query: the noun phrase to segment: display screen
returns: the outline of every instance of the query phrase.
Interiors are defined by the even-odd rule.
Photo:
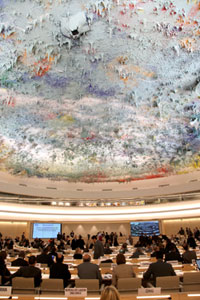
[[[33,226],[33,238],[57,238],[57,234],[60,232],[61,234],[61,224],[55,223],[34,223]]]
[[[139,236],[143,234],[144,235],[150,236],[153,235],[158,235],[160,234],[159,227],[159,221],[146,221],[144,222],[132,222],[130,223],[131,229],[131,235],[134,236]]]

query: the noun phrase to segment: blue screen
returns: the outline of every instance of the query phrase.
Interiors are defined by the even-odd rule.
[[[139,236],[143,234],[144,235],[150,236],[153,235],[158,235],[160,234],[159,227],[159,221],[146,221],[144,222],[132,222],[130,223],[131,229],[131,235],[134,236]]]
[[[33,226],[33,238],[57,238],[57,235],[60,231],[61,233],[61,224],[55,223],[34,223]]]

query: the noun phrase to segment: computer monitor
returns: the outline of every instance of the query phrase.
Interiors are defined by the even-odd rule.
[[[155,235],[159,235],[160,234],[159,225],[159,221],[140,221],[138,222],[130,222],[131,230],[131,235],[134,236],[139,236],[143,234],[149,236]]]

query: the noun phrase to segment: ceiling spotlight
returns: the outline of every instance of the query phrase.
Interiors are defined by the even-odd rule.
[[[54,201],[50,204],[54,205],[58,204]]]
[[[63,206],[65,204],[62,202],[57,203],[61,206]]]
[[[70,206],[70,204],[71,203],[67,202],[66,201],[65,206]]]

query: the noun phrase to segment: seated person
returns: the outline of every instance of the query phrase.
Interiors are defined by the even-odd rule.
[[[55,246],[52,246],[50,250],[49,254],[52,258],[53,260],[55,256],[56,258],[57,254],[57,250]]]
[[[153,252],[151,253],[151,257],[156,257],[156,254],[159,250],[160,252],[160,247],[158,245],[154,245],[153,248]]]
[[[145,253],[152,253],[153,249],[151,244],[147,244],[146,247],[145,251],[147,252]]]
[[[13,261],[12,260],[11,266],[28,266],[28,262],[24,259],[25,257],[25,253],[24,251],[20,251],[18,257],[18,258]]]
[[[110,244],[108,243],[107,242],[104,248],[104,254],[111,254],[113,252],[111,248],[110,250]]]
[[[179,252],[174,244],[172,244],[170,249],[168,253],[165,254],[165,261],[171,261],[176,260],[180,262],[182,261],[182,259]]]
[[[117,266],[113,268],[112,279],[112,285],[116,286],[117,288],[117,282],[119,278],[127,278],[136,277],[136,276],[133,270],[133,266],[132,265],[128,265],[126,264],[126,260],[124,254],[120,253],[119,253],[116,258],[116,260]]]
[[[163,261],[163,253],[159,251],[156,254],[156,256],[157,262],[153,263],[150,264],[148,270],[143,274],[143,278],[146,282],[144,282],[144,286],[148,280],[151,281],[152,278],[152,284],[156,285],[156,279],[157,277],[168,276],[176,276],[176,274],[171,264],[164,262]]]
[[[82,250],[80,248],[76,248],[73,258],[76,259],[82,259]]]
[[[54,262],[52,258],[52,255],[48,254],[48,250],[49,250],[47,246],[45,249],[44,247],[42,254],[38,255],[37,258],[37,263],[46,264],[48,265],[49,268]]]
[[[36,287],[40,286],[41,280],[41,270],[39,268],[35,267],[36,262],[36,257],[34,256],[30,256],[29,259],[29,265],[27,266],[22,267],[16,272],[11,276],[11,278],[18,277],[25,277],[29,278],[34,277],[35,287]]]
[[[2,278],[2,285],[7,284],[7,283],[10,279],[10,275],[11,275],[9,270],[7,268],[3,257],[1,255],[0,258],[0,275]]]
[[[142,253],[142,248],[141,247],[137,247],[133,254],[129,257],[132,258],[139,258],[140,255],[144,255],[143,251]]]
[[[187,240],[187,243],[189,246],[190,247],[194,249],[195,249],[197,245],[194,237],[192,233],[190,233]]]
[[[197,258],[196,252],[193,250],[189,250],[189,248],[188,244],[184,245],[183,247],[185,251],[182,255],[183,261],[183,263],[188,264],[192,263],[192,260],[196,260]]]
[[[101,296],[100,300],[120,300],[120,295],[116,288],[115,287],[111,285],[112,286],[106,286],[103,290],[101,294]]]
[[[56,257],[56,263],[52,264],[50,268],[50,278],[63,279],[63,282],[64,288],[67,287],[67,286],[69,282],[70,277],[71,279],[71,274],[68,269],[68,265],[63,263],[64,256],[60,253],[58,253]]]
[[[86,245],[84,249],[84,252],[89,252],[89,246],[87,242]]]
[[[7,252],[4,250],[3,249],[0,253],[0,257],[2,257],[4,261],[6,260],[7,256]]]
[[[121,249],[120,248],[119,253],[122,253],[123,254],[128,251],[127,244],[128,243],[123,243]]]
[[[80,279],[99,279],[99,283],[101,284],[102,280],[101,274],[99,268],[99,266],[95,264],[91,263],[91,256],[88,254],[84,254],[83,259],[83,263],[79,265],[78,264],[77,270],[78,268],[78,275]]]

